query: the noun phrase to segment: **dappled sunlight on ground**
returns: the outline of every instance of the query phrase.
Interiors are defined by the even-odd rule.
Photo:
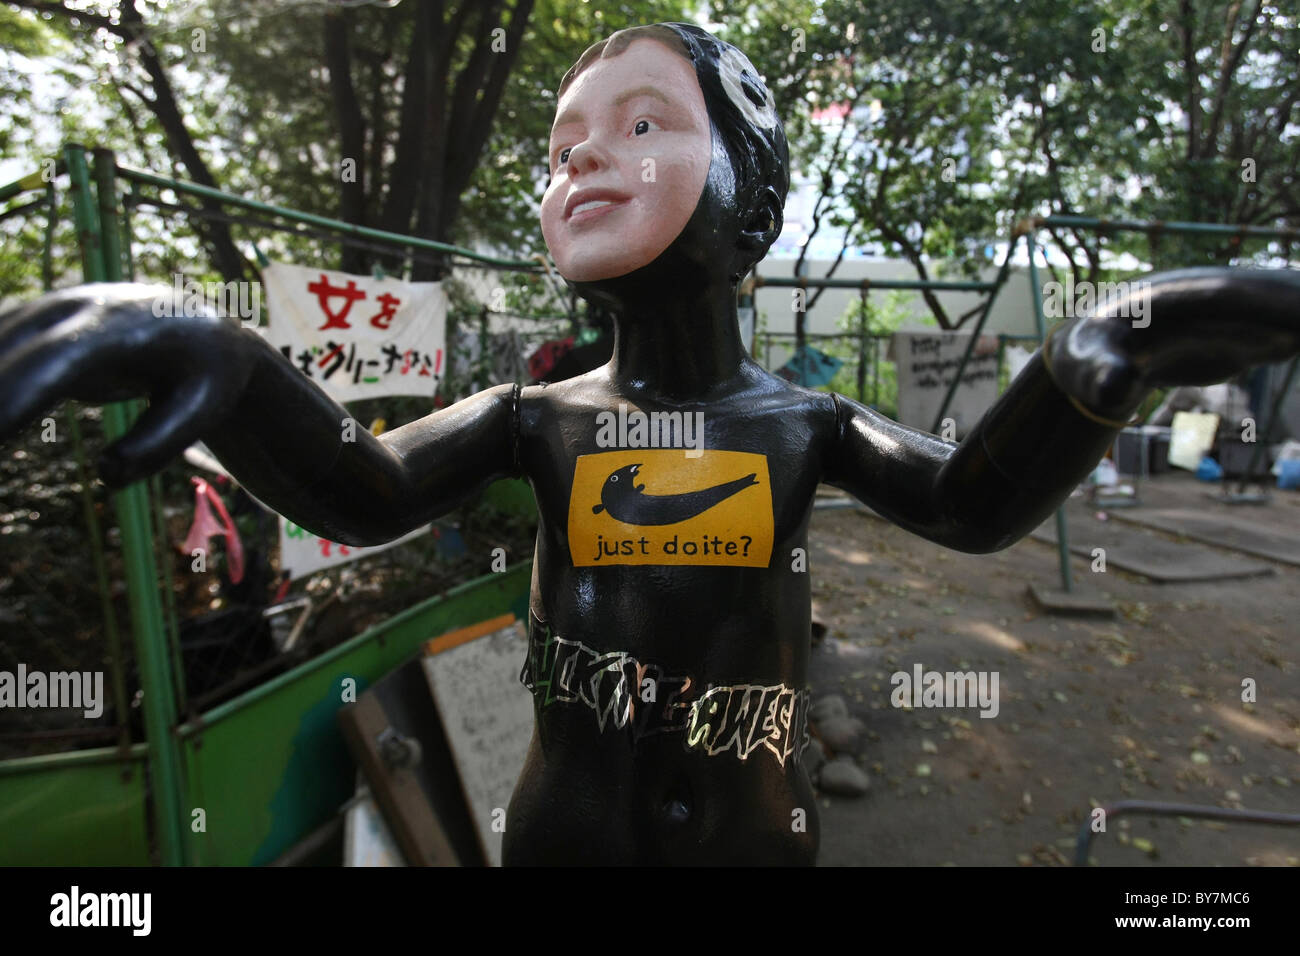
[[[1241,732],[1252,734],[1275,745],[1296,751],[1298,755],[1296,759],[1300,762],[1300,733],[1284,726],[1279,717],[1269,722],[1244,711],[1241,705],[1221,704],[1212,706],[1214,711],[1223,722],[1231,725]],[[1296,801],[1300,805],[1300,796]]]
[[[869,553],[863,550],[850,547],[846,548],[828,547],[826,552],[833,558],[844,563],[857,566],[866,566],[873,564],[873,558]]]
[[[1013,651],[1021,651],[1026,648],[1023,642],[1005,630],[987,621],[977,620],[967,620],[956,623],[954,627],[960,632],[972,635],[988,643],[992,646],[1001,649]]]
[[[1279,564],[1270,576],[1227,582],[1157,585],[1115,569],[1091,578],[1087,560],[1074,561],[1074,574],[1116,603],[1115,618],[1047,617],[1024,596],[1029,581],[1055,585],[1056,549],[1028,539],[994,555],[965,555],[943,549],[862,512],[815,512],[808,542],[814,604],[828,636],[813,649],[809,677],[816,696],[839,694],[868,727],[855,757],[873,783],[864,798],[820,797],[823,864],[1068,865],[1078,832],[1093,806],[1128,799],[1294,813],[1300,808],[1300,646],[1290,622],[1300,618],[1300,569]],[[1101,865],[1295,865],[1300,863],[1300,830],[1136,815],[1119,819],[1093,842],[1092,858]],[[895,708],[893,676],[921,664],[924,671],[998,674],[998,715],[982,719],[979,706]],[[1145,507],[1201,506],[1202,484],[1182,480],[1143,482]],[[1267,513],[1250,515],[1300,535],[1300,510],[1283,494]],[[1242,679],[1258,679],[1258,703],[1241,704]]]

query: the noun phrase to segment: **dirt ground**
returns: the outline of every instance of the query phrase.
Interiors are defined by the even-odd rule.
[[[1113,619],[1047,616],[1025,595],[1027,583],[1059,587],[1056,548],[1028,538],[995,555],[965,555],[922,540],[861,509],[816,510],[809,539],[815,615],[829,630],[814,648],[810,674],[815,696],[838,692],[867,727],[857,758],[872,780],[864,798],[821,796],[821,865],[1064,865],[1073,859],[1076,836],[1091,807],[1129,798],[1300,814],[1300,568],[1274,562],[1271,576],[1193,584],[1156,584],[1113,567],[1096,574],[1082,557],[1072,562],[1076,582],[1112,599],[1119,610]],[[1092,859],[1101,866],[1300,865],[1300,828],[1133,815],[1112,820],[1092,844]],[[919,663],[928,671],[997,671],[1001,711],[992,719],[968,709],[894,708],[890,675]],[[1300,534],[1300,493],[1275,492],[1268,506],[1229,506],[1206,498],[1209,487],[1178,471],[1141,485],[1142,508],[1193,507]],[[1088,515],[1071,522],[1072,541],[1086,542]],[[1242,679],[1254,679],[1258,699],[1242,703]],[[1157,534],[1129,526],[1127,535]]]

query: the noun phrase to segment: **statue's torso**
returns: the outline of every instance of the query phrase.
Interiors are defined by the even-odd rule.
[[[836,427],[831,399],[768,378],[741,394],[704,405],[660,405],[620,398],[596,374],[523,392],[519,460],[534,488],[540,513],[531,601],[529,661],[522,677],[533,688],[538,717],[532,748],[507,818],[506,861],[813,862],[818,842],[813,792],[798,758],[805,738],[810,617],[806,539],[812,501],[822,470],[821,455]],[[608,447],[609,440],[648,441],[636,432],[635,411],[703,412],[703,450]],[[663,432],[692,440],[691,430]],[[621,485],[607,479],[622,468]]]

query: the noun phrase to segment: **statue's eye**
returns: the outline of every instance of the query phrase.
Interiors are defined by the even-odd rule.
[[[572,148],[570,147],[565,147],[560,153],[558,159],[558,164],[563,164],[567,161]]]
[[[649,121],[642,119],[637,122],[634,127],[634,131],[637,136],[641,135],[645,132],[649,132]]]

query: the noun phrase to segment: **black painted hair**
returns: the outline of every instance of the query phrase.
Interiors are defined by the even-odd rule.
[[[789,146],[770,92],[748,58],[739,49],[693,24],[671,22],[626,28],[589,47],[563,77],[556,97],[561,97],[574,79],[597,59],[616,56],[637,39],[652,37],[686,58],[693,64],[710,119],[726,147],[734,175],[737,205],[749,217],[759,214],[763,193],[769,189],[775,199],[773,240],[780,232],[783,222],[783,209],[789,186]],[[765,247],[752,259],[755,263],[767,252]]]

